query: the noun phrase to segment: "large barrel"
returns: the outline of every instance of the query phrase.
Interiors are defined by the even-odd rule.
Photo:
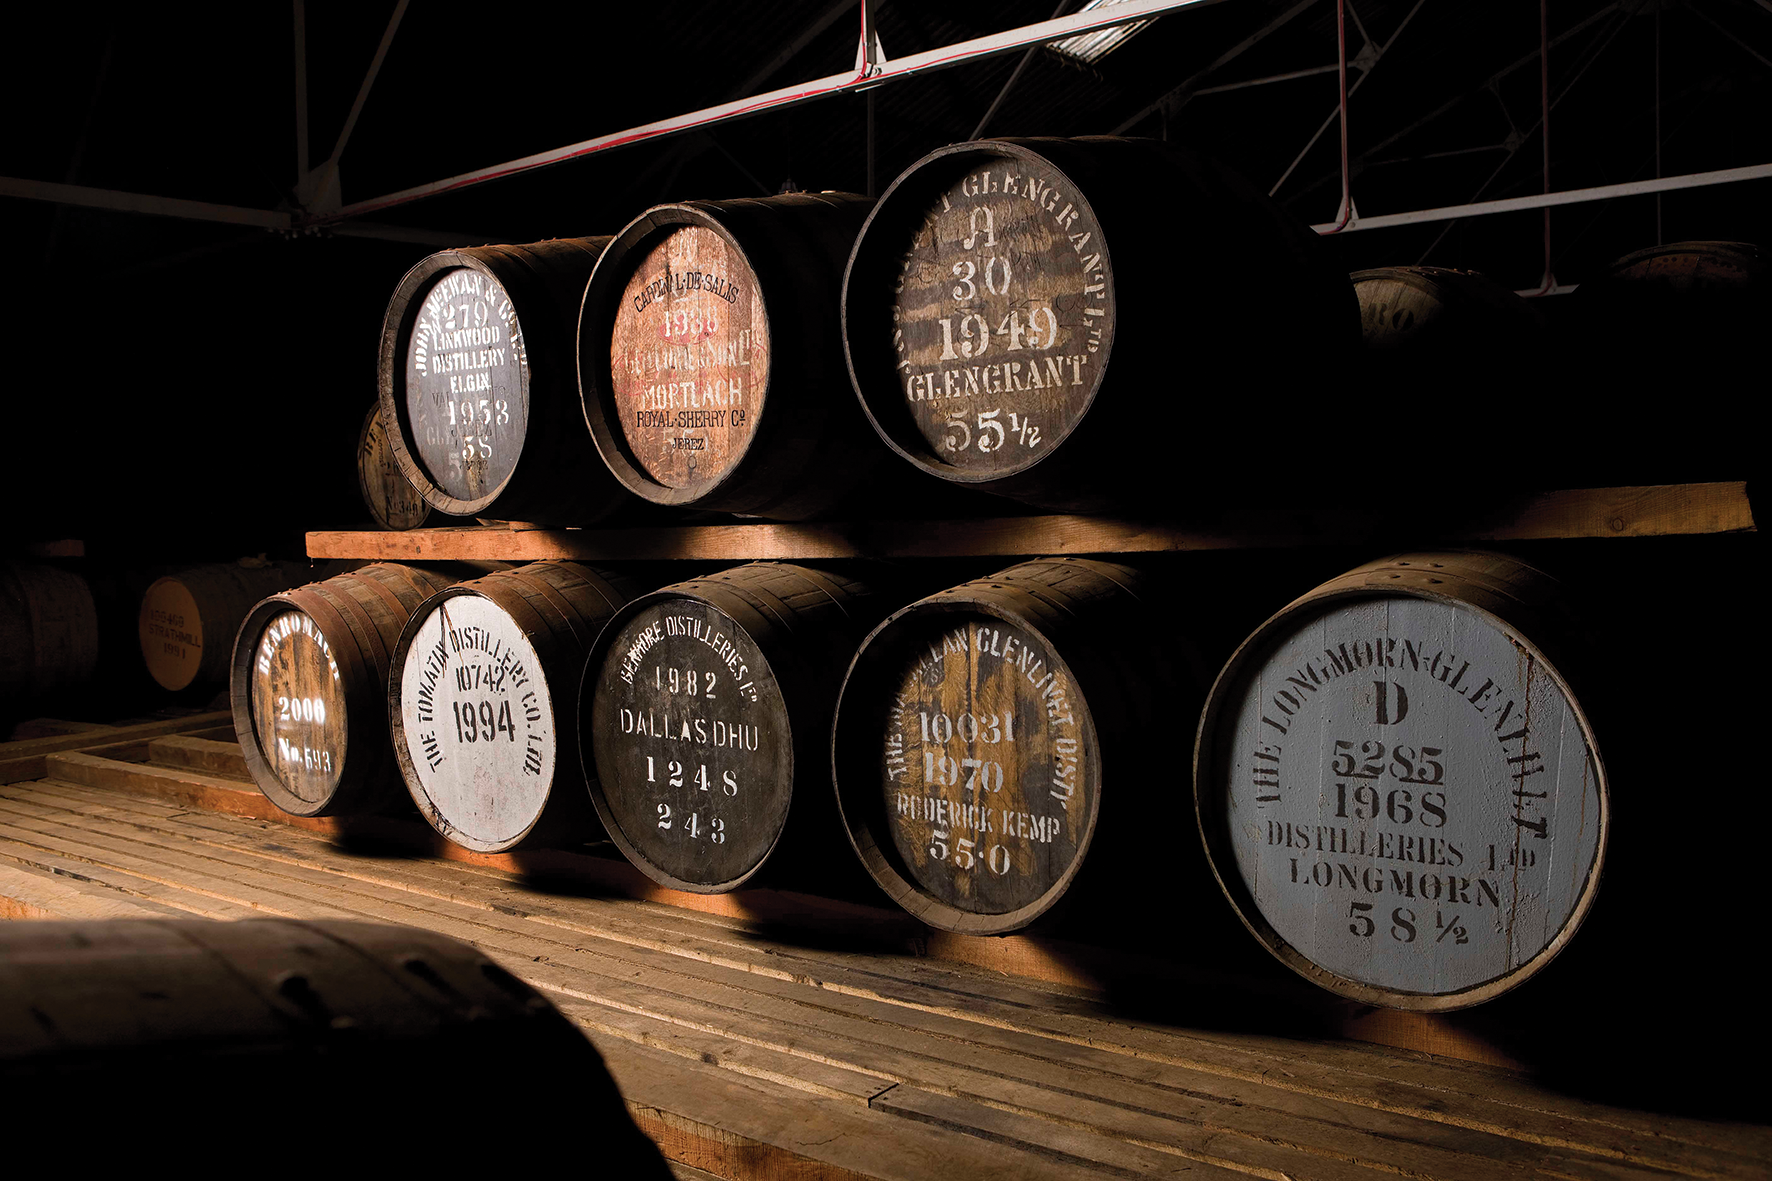
[[[301,817],[378,811],[405,798],[387,732],[387,696],[392,654],[406,623],[424,600],[448,584],[448,579],[420,568],[391,564],[374,564],[309,585],[280,593],[257,603],[242,624],[233,648],[229,687],[235,726],[248,769],[263,793],[281,809]]]
[[[1267,486],[1283,481],[1289,459],[1321,444],[1309,427],[1324,414],[1314,393],[1358,342],[1358,311],[1347,276],[1332,269],[1316,236],[1224,167],[1159,141],[1089,137],[980,141],[939,148],[895,180],[870,216],[849,263],[843,294],[843,339],[855,388],[878,433],[906,460],[943,479],[1060,510],[1154,513],[1187,507],[1180,493],[1215,476],[1212,443],[1199,435],[1197,410],[1232,394],[1264,406],[1264,429],[1249,445],[1262,455]]]
[[[586,664],[579,730],[591,797],[611,839],[634,864],[660,884],[697,893],[726,892],[753,878],[782,844],[796,851],[791,871],[810,885],[814,863],[843,868],[842,836],[832,808],[827,745],[835,698],[846,666],[867,629],[884,614],[883,595],[854,578],[793,564],[757,563],[664,587],[625,606],[601,633]]]
[[[571,524],[601,520],[628,499],[599,461],[580,420],[573,360],[574,331],[584,284],[609,238],[594,237],[441,251],[422,260],[401,279],[385,314],[380,350],[380,403],[399,468],[428,504],[447,514]]]
[[[367,413],[359,435],[356,460],[359,491],[365,508],[382,529],[401,531],[421,527],[430,519],[432,509],[403,473],[390,441],[378,401]]]
[[[1494,998],[1541,970],[1572,938],[1594,900],[1610,828],[1607,779],[1589,719],[1567,678],[1581,670],[1579,630],[1555,581],[1525,563],[1492,553],[1409,553],[1369,563],[1317,587],[1270,618],[1239,648],[1216,681],[1200,724],[1195,760],[1196,805],[1205,845],[1220,883],[1245,925],[1284,964],[1327,989],[1365,1003],[1415,1010],[1450,1010]]]
[[[99,619],[92,590],[81,575],[51,566],[16,562],[0,562],[0,714],[7,714],[30,703],[77,689],[91,678],[99,663]]]
[[[139,640],[144,663],[154,681],[167,690],[178,691],[198,683],[222,684],[228,681],[233,642],[242,622],[257,603],[273,594],[313,580],[317,574],[307,563],[243,560],[236,563],[206,565],[159,578],[148,587],[141,600],[138,623]]]
[[[1028,926],[1067,897],[1097,847],[1106,846],[1106,868],[1090,876],[1131,889],[1123,869],[1179,866],[1192,844],[1176,841],[1188,818],[1176,792],[1177,758],[1170,737],[1196,717],[1202,679],[1191,643],[1178,639],[1179,622],[1156,608],[1141,574],[1120,564],[1070,558],[1033,560],[922,599],[893,614],[867,638],[846,677],[831,746],[840,807],[850,841],[870,875],[895,901],[933,927],[968,934],[1002,934]]]
[[[439,1078],[522,1079],[536,1082],[523,1104],[496,1104],[476,1113],[471,1146],[522,1141],[591,1150],[606,1175],[664,1180],[670,1176],[654,1146],[637,1131],[597,1051],[579,1030],[534,989],[467,944],[413,927],[338,920],[129,921],[0,923],[0,1084],[12,1119],[29,1119],[34,1132],[91,1136],[91,1112],[69,1097],[113,1089],[128,1098],[105,1115],[106,1130],[157,1136],[192,1119],[192,1098],[206,1093],[264,1101],[303,1126],[372,1114],[397,1129],[420,1128],[437,1119]],[[264,1120],[224,1118],[203,1127],[203,1149],[264,1151]],[[139,1155],[142,1140],[127,1138],[111,1148],[119,1157]]]
[[[825,193],[662,205],[643,213],[614,237],[586,288],[577,341],[583,413],[605,463],[627,489],[655,503],[798,520],[832,507],[890,460],[853,402],[842,358],[836,314],[843,266],[872,202],[851,194]]]
[[[527,843],[563,843],[587,839],[599,832],[573,738],[578,716],[578,697],[587,651],[609,617],[634,596],[626,579],[581,565],[546,560],[452,586],[431,597],[410,618],[394,652],[389,700],[392,741],[402,776],[422,815],[445,837],[476,852],[503,852]]]

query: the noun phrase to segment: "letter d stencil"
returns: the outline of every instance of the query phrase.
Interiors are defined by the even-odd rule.
[[[1404,685],[1382,681],[1374,681],[1376,725],[1388,725],[1401,723],[1407,715],[1409,704]],[[1395,711],[1392,717],[1390,693],[1394,688],[1395,694]]]

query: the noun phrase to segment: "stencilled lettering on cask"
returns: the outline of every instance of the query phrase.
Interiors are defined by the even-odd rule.
[[[420,527],[429,515],[430,507],[401,471],[378,405],[369,412],[361,432],[357,456],[359,487],[366,507],[378,524],[393,531]]]
[[[957,616],[913,650],[889,697],[879,767],[887,827],[904,870],[918,889],[954,907],[975,914],[1006,914],[1041,900],[1077,862],[1080,841],[1089,828],[1098,778],[1092,727],[1077,698],[1069,672],[1038,636],[996,618]]]
[[[416,631],[399,674],[402,728],[427,819],[443,834],[471,848],[503,849],[532,828],[548,801],[559,753],[553,703],[535,648],[509,614],[484,597],[458,593],[439,600]]]
[[[686,598],[666,600],[628,620],[611,644],[592,691],[589,714],[596,769],[611,828],[642,860],[685,883],[710,886],[733,882],[755,871],[772,850],[786,822],[795,777],[792,742],[777,682],[753,639],[730,616],[707,604]]]
[[[610,345],[611,378],[623,436],[645,475],[671,488],[682,488],[719,478],[747,448],[769,376],[769,337],[766,313],[753,273],[740,251],[715,231],[699,224],[675,226],[639,260],[618,303]]]
[[[412,440],[420,462],[438,488],[457,499],[474,500],[489,495],[510,476],[520,455],[527,425],[529,368],[523,331],[509,296],[498,282],[479,270],[462,267],[442,271],[427,291],[410,334],[405,361],[405,390]]]
[[[250,678],[250,703],[260,751],[279,782],[300,801],[314,804],[328,798],[339,780],[348,737],[343,682],[329,638],[306,612],[290,609],[272,617],[260,635],[253,651]]]
[[[1108,357],[1115,319],[1113,279],[1100,227],[1083,196],[1050,165],[1000,158],[949,187],[931,204],[901,260],[891,322],[900,389],[918,430],[940,461],[975,473],[1007,473],[1034,463],[1065,438],[1088,407]]]
[[[1340,600],[1302,626],[1293,626],[1242,679],[1236,700],[1225,703],[1212,790],[1225,797],[1221,839],[1234,851],[1234,866],[1218,865],[1221,875],[1235,873],[1272,930],[1312,963],[1362,985],[1431,996],[1463,992],[1505,976],[1544,951],[1578,915],[1600,857],[1604,811],[1600,769],[1575,706],[1549,668],[1492,616],[1462,604],[1409,597]]]
[[[182,689],[196,679],[203,661],[203,626],[198,606],[189,589],[178,579],[168,577],[157,580],[144,595],[139,620],[139,635],[146,667],[157,682],[167,689]]]

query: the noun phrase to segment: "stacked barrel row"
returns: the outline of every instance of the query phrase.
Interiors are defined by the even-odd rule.
[[[1245,495],[1326,494],[1308,475],[1326,434],[1346,430],[1346,401],[1323,390],[1352,370],[1375,405],[1409,401],[1412,433],[1426,439],[1464,432],[1485,392],[1532,375],[1548,387],[1640,372],[1658,356],[1680,373],[1695,340],[1711,366],[1744,350],[1772,295],[1765,251],[1741,243],[1691,242],[1635,253],[1580,287],[1576,329],[1552,335],[1535,305],[1475,272],[1418,266],[1338,273],[1317,236],[1228,169],[1165,142],[1091,137],[981,141],[942,148],[910,167],[876,202],[845,193],[658,205],[610,236],[445,251],[423,260],[398,284],[383,323],[378,404],[363,429],[359,468],[366,505],[384,527],[411,528],[434,514],[575,524],[618,518],[645,504],[797,520],[837,512],[893,512],[974,490],[1064,511],[1185,515],[1243,453],[1218,446],[1195,410],[1229,396],[1260,400],[1265,478]],[[1545,395],[1533,406],[1537,450],[1516,447],[1489,465],[1488,487],[1644,478],[1655,467],[1625,423],[1594,423],[1578,397]],[[1543,450],[1590,451],[1599,439],[1610,459],[1583,471],[1537,461]],[[1742,456],[1710,446],[1714,466],[1726,469]],[[1569,354],[1553,373],[1549,351]]]
[[[862,868],[893,900],[935,928],[1002,935],[1064,911],[1101,912],[1167,890],[1204,916],[1218,890],[1264,947],[1301,974],[1347,997],[1404,1008],[1445,1009],[1489,999],[1534,974],[1569,941],[1593,902],[1607,840],[1610,800],[1596,736],[1572,685],[1592,667],[1558,583],[1524,562],[1491,553],[1421,553],[1379,560],[1332,579],[1285,607],[1241,643],[1211,685],[1196,589],[1115,562],[1041,558],[923,596],[896,570],[754,563],[653,589],[581,564],[545,561],[492,573],[371,565],[268,598],[250,613],[234,650],[233,708],[250,769],[279,807],[306,816],[416,808],[440,835],[478,853],[606,839],[649,878],[672,889],[715,894],[761,879],[817,891]]]

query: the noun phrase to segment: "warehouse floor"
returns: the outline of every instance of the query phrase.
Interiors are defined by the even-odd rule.
[[[220,715],[96,730],[0,745],[0,862],[0,916],[12,918],[352,918],[414,924],[470,942],[548,995],[601,1049],[640,1124],[686,1177],[1056,1178],[1089,1176],[1432,1177],[1767,1177],[1772,1137],[1767,1127],[1648,1114],[1561,1095],[1515,1070],[1370,1044],[1189,1028],[1129,1016],[1092,988],[868,946],[869,913],[854,907],[847,938],[758,920],[738,905],[697,910],[633,896],[615,862],[600,876],[584,854],[544,854],[527,860],[438,855],[395,820],[350,826],[282,817],[253,789]]]

